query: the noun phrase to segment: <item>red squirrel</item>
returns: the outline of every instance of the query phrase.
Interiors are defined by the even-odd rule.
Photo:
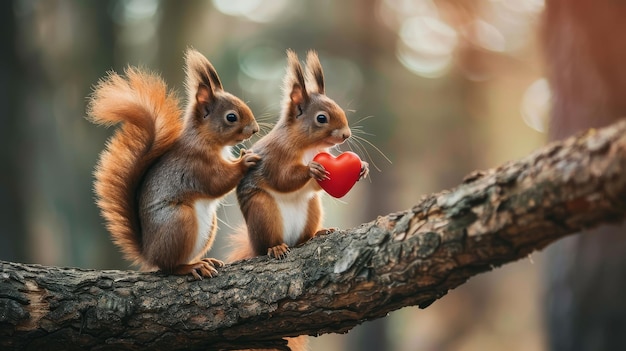
[[[253,145],[253,151],[262,158],[243,178],[237,187],[236,194],[247,228],[234,235],[231,244],[232,249],[228,258],[229,262],[266,254],[277,259],[283,259],[291,247],[304,243],[317,234],[325,232],[322,228],[322,209],[319,192],[321,188],[316,180],[328,178],[329,174],[320,163],[311,160],[317,153],[342,143],[350,137],[351,133],[345,113],[334,101],[325,95],[324,76],[317,54],[312,51],[308,52],[306,63],[306,78],[297,56],[293,51],[287,50],[288,65],[283,87],[284,93],[283,109],[277,123],[272,130]],[[301,351],[307,349],[308,340],[306,336],[287,338],[289,349]],[[369,171],[368,163],[362,162],[361,177],[366,177]]]
[[[322,209],[319,192],[321,188],[316,181],[327,178],[329,174],[322,165],[312,160],[317,153],[342,143],[350,137],[351,133],[345,113],[334,101],[325,95],[324,76],[317,54],[309,50],[306,61],[306,76],[296,54],[288,49],[288,65],[284,83],[283,109],[277,123],[270,132],[254,144],[252,148],[262,159],[243,178],[237,187],[236,194],[248,231],[234,235],[229,261],[233,261],[266,254],[279,259],[284,258],[290,248],[305,242],[322,231]],[[367,176],[369,169],[367,163],[362,162],[361,178]]]
[[[178,100],[172,93],[168,93],[166,84],[158,75],[131,67],[125,70],[125,78],[113,72],[97,84],[88,104],[88,118],[94,123],[103,125],[122,124],[102,151],[95,173],[95,190],[97,202],[115,244],[120,247],[126,258],[148,270],[155,267],[168,274],[191,274],[197,279],[214,276],[223,262],[213,258],[202,258],[213,243],[217,226],[216,210],[224,196],[235,188],[246,172],[259,160],[259,155],[244,150],[236,161],[223,158],[224,150],[251,137],[259,128],[249,107],[237,97],[225,91],[214,67],[203,55],[193,49],[188,49],[185,54],[187,103],[185,111],[181,111]]]

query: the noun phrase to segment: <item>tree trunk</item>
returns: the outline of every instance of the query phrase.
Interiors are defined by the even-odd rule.
[[[21,177],[23,152],[15,152],[25,148],[21,131],[18,127],[21,114],[18,96],[23,90],[22,77],[24,70],[17,56],[16,48],[17,26],[14,15],[15,9],[12,1],[5,1],[0,4],[0,42],[5,44],[4,52],[0,57],[0,127],[0,138],[7,146],[0,148],[0,163],[2,167],[0,174],[0,227],[5,232],[0,237],[0,256],[13,261],[25,256],[26,248],[25,226],[23,211],[24,206]]]

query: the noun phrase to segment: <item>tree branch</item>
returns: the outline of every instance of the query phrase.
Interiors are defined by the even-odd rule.
[[[391,311],[410,305],[425,307],[474,275],[523,257],[566,235],[605,223],[623,220],[626,211],[626,121],[601,130],[592,130],[563,142],[553,143],[522,159],[484,172],[473,172],[455,189],[426,196],[411,209],[385,216],[359,227],[315,238],[281,261],[260,257],[226,266],[217,277],[200,281],[191,281],[186,277],[134,272],[84,270],[2,262],[0,276],[0,347],[5,348],[36,349],[163,349],[213,349],[285,345],[282,337],[303,334],[315,335],[332,332],[345,332],[363,321],[382,317]]]

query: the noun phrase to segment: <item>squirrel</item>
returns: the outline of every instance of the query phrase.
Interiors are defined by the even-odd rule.
[[[298,245],[328,230],[322,230],[322,220],[323,214],[319,192],[321,188],[316,180],[328,179],[329,174],[321,164],[312,160],[317,153],[344,142],[352,135],[344,110],[325,94],[324,77],[322,68],[316,51],[308,51],[306,62],[306,76],[295,52],[287,50],[288,63],[283,85],[283,107],[279,118],[272,130],[253,145],[252,150],[262,158],[243,178],[237,187],[236,194],[247,227],[232,236],[231,251],[227,261],[234,261],[266,254],[277,259],[283,259],[291,247]],[[361,178],[366,177],[369,171],[368,163],[362,161]]]
[[[308,51],[306,62],[306,79],[301,65],[295,52],[287,50],[288,64],[283,86],[284,94],[283,108],[278,121],[271,131],[255,143],[251,149],[262,158],[243,178],[237,187],[236,194],[247,228],[243,228],[231,237],[231,250],[226,261],[231,262],[266,254],[277,259],[284,259],[290,248],[303,243],[317,235],[331,231],[322,229],[323,214],[319,192],[321,188],[316,180],[328,179],[329,174],[320,163],[313,161],[315,155],[347,140],[352,135],[345,113],[336,102],[325,95],[323,70],[316,52]],[[287,339],[290,350],[307,350],[308,341],[306,335]],[[369,171],[368,163],[362,161],[361,178],[366,177]]]
[[[222,198],[235,188],[246,172],[259,161],[259,155],[243,150],[237,160],[225,159],[225,150],[251,137],[259,128],[251,110],[243,101],[224,90],[218,74],[207,58],[190,47],[185,54],[186,90],[188,100],[184,112],[179,107],[179,99],[172,93],[168,93],[166,84],[159,75],[129,66],[125,71],[125,78],[113,72],[99,81],[90,97],[87,110],[88,117],[93,123],[103,125],[121,124],[102,152],[96,167],[94,187],[99,208],[114,242],[121,250],[126,258],[145,269],[157,268],[168,274],[191,275],[196,279],[214,276],[224,263],[214,258],[202,258],[212,245],[217,227],[216,211]]]

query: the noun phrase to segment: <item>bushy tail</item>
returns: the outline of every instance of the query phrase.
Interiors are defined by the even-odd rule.
[[[234,233],[230,235],[228,249],[229,251],[226,258],[226,262],[230,263],[241,260],[249,258],[255,257],[256,255],[251,245],[248,235],[247,229],[245,224],[237,229]]]
[[[159,76],[136,68],[128,67],[124,77],[112,72],[98,83],[90,99],[87,112],[89,120],[96,124],[105,125],[122,124],[110,139],[101,154],[95,173],[95,182],[94,186],[98,205],[115,244],[120,247],[126,258],[136,263],[141,263],[141,235],[137,204],[137,190],[147,169],[159,157],[172,145],[182,132],[181,112],[177,97],[167,92],[167,86]]]

